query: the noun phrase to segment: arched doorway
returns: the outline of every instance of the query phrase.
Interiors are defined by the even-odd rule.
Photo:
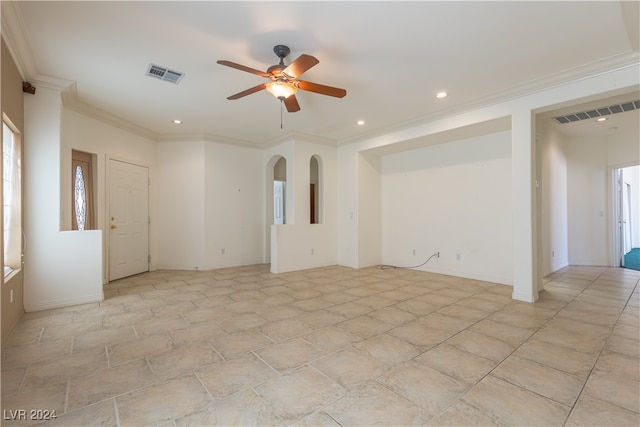
[[[266,166],[266,195],[265,208],[266,219],[265,223],[266,227],[265,236],[265,258],[268,263],[271,259],[271,226],[275,224],[286,224],[286,192],[287,170],[287,161],[285,157],[277,155],[270,159]]]

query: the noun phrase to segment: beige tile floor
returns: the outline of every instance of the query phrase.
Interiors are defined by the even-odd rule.
[[[546,290],[535,305],[513,301],[508,286],[408,270],[354,269],[335,267],[273,275],[265,265],[210,271],[190,272],[159,271],[135,276],[105,285],[105,302],[26,314],[2,349],[2,426],[35,424],[30,410],[57,411],[54,424],[74,426],[295,425],[349,426],[364,425],[417,425],[640,426],[640,314],[639,271],[596,267],[569,267],[546,278]],[[27,421],[11,419],[25,415]]]

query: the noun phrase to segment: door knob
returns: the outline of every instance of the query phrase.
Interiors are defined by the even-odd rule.
[[[117,227],[117,225],[113,224],[111,224],[110,228],[112,229],[116,229]]]

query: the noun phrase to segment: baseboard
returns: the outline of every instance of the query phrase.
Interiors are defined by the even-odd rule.
[[[530,293],[518,293],[514,291],[512,294],[512,299],[524,302],[535,303],[537,299],[535,296]]]
[[[330,260],[325,262],[314,263],[294,265],[275,266],[271,263],[271,273],[278,274],[311,269],[332,266],[337,264],[334,260]]]
[[[71,298],[38,302],[33,304],[25,304],[25,312],[32,312],[52,309],[72,306],[91,303],[101,302],[104,300],[104,296],[103,292],[98,293],[100,294],[88,295],[76,298]]]

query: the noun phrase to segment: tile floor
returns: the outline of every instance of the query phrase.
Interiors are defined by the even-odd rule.
[[[569,267],[546,278],[546,290],[535,305],[513,301],[507,286],[410,270],[353,269],[334,267],[275,275],[262,265],[202,272],[152,272],[107,284],[103,303],[26,314],[2,349],[2,426],[36,424],[30,417],[48,414],[29,410],[57,411],[53,424],[70,426],[305,425],[333,426],[380,425],[415,425],[640,426],[640,300],[638,271],[595,267]]]

